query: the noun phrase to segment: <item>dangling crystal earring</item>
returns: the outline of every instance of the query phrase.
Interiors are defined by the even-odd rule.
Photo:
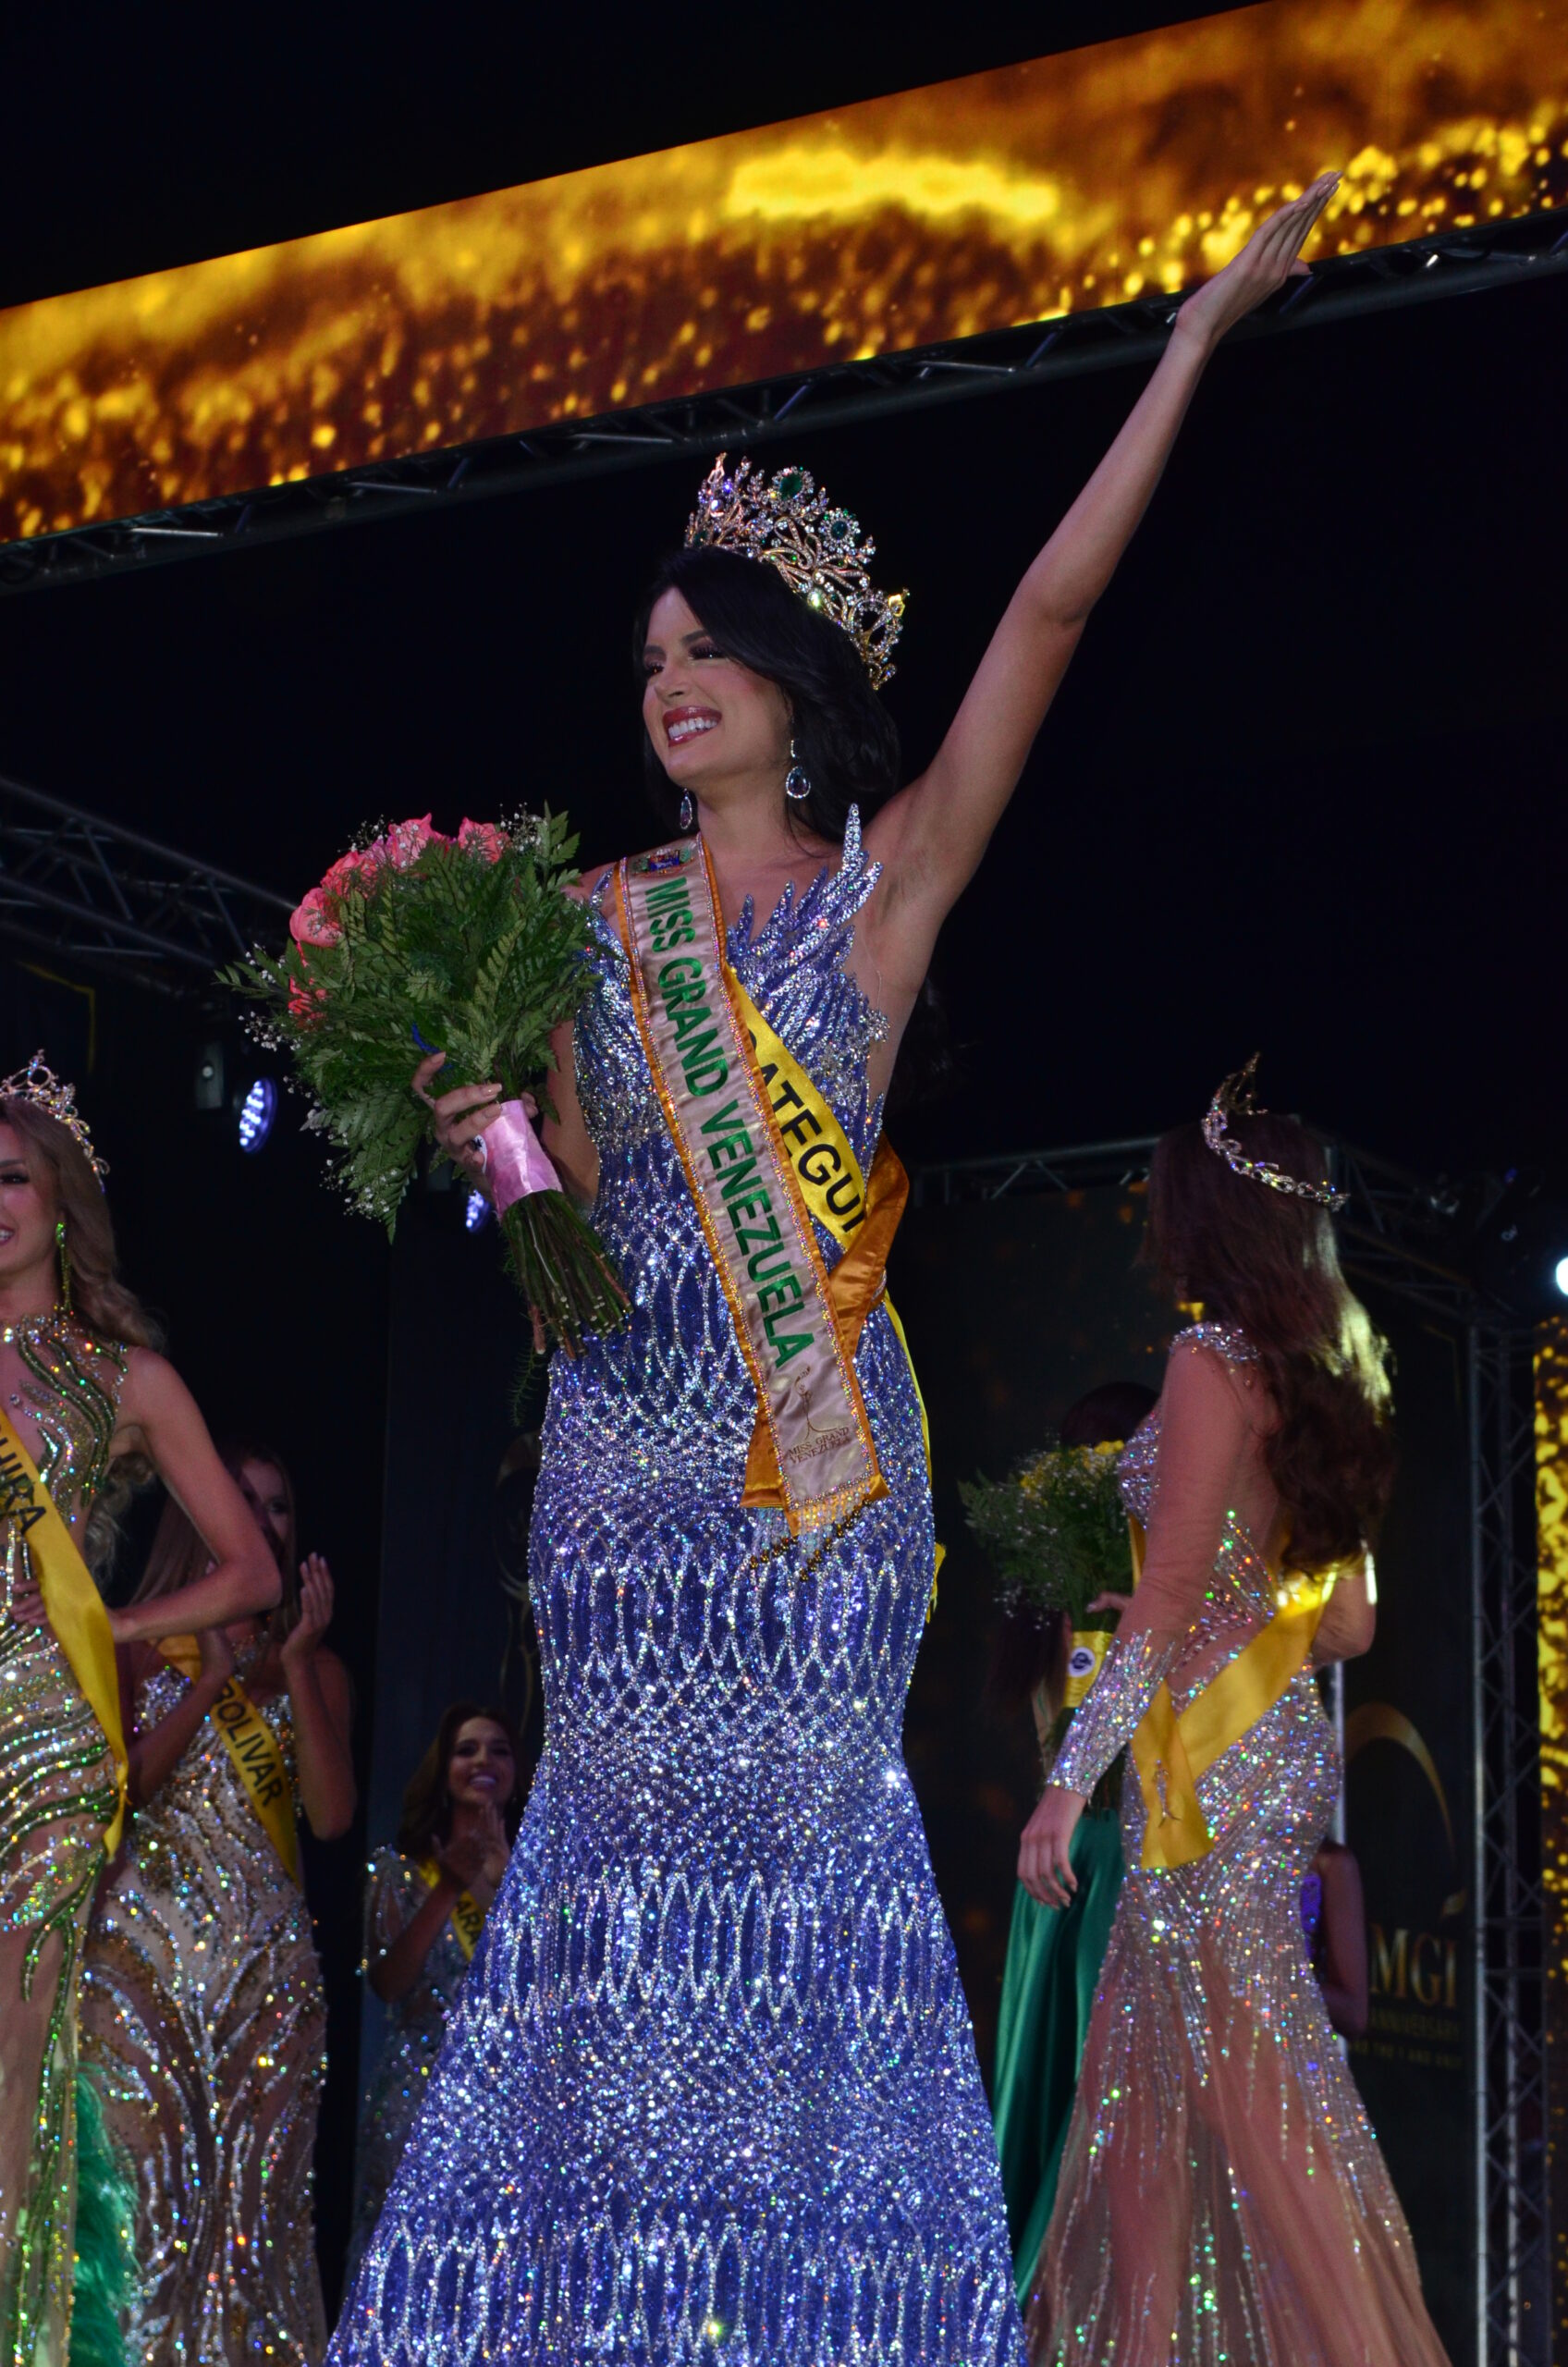
[[[790,749],[790,766],[784,783],[786,796],[792,802],[803,802],[811,795],[812,784],[810,778],[800,762],[795,739],[791,737]]]
[[[55,1230],[55,1241],[58,1254],[61,1301],[64,1310],[68,1313],[72,1307],[71,1266],[67,1245],[67,1229],[63,1216],[57,1219]]]
[[[689,833],[693,829],[695,822],[695,809],[690,790],[682,792],[679,815],[679,827],[682,833]]]

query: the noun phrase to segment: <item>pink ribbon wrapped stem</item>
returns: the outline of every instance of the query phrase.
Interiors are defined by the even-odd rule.
[[[535,1192],[560,1190],[559,1177],[540,1142],[531,1121],[529,1105],[521,1099],[503,1100],[499,1120],[479,1138],[484,1146],[486,1170],[497,1215],[503,1214],[513,1203]]]

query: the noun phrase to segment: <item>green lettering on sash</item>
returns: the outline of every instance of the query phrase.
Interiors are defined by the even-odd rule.
[[[651,913],[674,907],[678,909],[690,909],[690,895],[688,883],[683,879],[678,878],[656,883],[648,889],[643,901],[645,909]]]
[[[765,1317],[765,1327],[777,1358],[778,1369],[782,1370],[797,1355],[814,1345],[814,1333],[800,1334],[787,1333],[780,1337],[774,1330],[775,1323],[790,1318],[786,1316],[775,1316]]]
[[[767,1283],[758,1291],[758,1306],[766,1317],[771,1309],[779,1316],[792,1312],[805,1303],[798,1276],[791,1269],[778,1279]]]
[[[708,1120],[702,1122],[702,1131],[705,1134],[718,1134],[742,1129],[744,1122],[740,1115],[737,1101],[732,1098],[724,1109],[712,1114]]]
[[[688,956],[673,958],[665,963],[658,975],[658,985],[668,991],[670,986],[700,979],[702,975],[702,963],[696,957]]]
[[[693,1098],[703,1098],[722,1088],[728,1080],[728,1066],[722,1056],[716,1052],[683,1070],[683,1079],[688,1095]]]
[[[767,1219],[767,1230],[764,1231],[740,1225],[736,1211],[730,1210],[731,1218],[735,1225],[737,1240],[742,1249],[754,1245],[769,1245],[778,1242],[781,1237],[777,1216],[770,1213]]]
[[[754,1169],[755,1156],[748,1135],[741,1131],[720,1137],[709,1149],[710,1162],[716,1171],[747,1160]]]
[[[754,1282],[774,1280],[780,1275],[790,1270],[789,1251],[787,1245],[779,1245],[777,1249],[766,1248],[753,1255],[748,1261],[748,1276]],[[771,1265],[769,1259],[777,1259]]]
[[[673,1024],[677,1044],[680,1048],[678,1056],[684,1064],[691,1056],[717,1041],[717,1029],[713,1023],[705,1001],[694,1001],[678,1009],[673,1015]],[[705,1026],[709,1032],[688,1048],[684,1039],[694,1031]]]

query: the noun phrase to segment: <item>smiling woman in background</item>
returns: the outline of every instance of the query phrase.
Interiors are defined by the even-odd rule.
[[[464,1981],[475,1940],[505,1870],[522,1810],[524,1790],[517,1733],[504,1711],[461,1700],[449,1706],[407,1790],[396,1846],[378,1848],[371,1862],[365,1917],[366,1975],[387,2011],[387,2030],[366,2098],[359,2133],[350,2275],[374,2227],[440,2050],[448,2012]]]

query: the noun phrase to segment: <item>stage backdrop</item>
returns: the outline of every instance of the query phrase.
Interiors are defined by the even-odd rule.
[[[981,1471],[997,1475],[1041,1441],[1074,1397],[1101,1381],[1137,1378],[1158,1387],[1170,1320],[1133,1263],[1143,1220],[1143,1191],[1112,1189],[910,1210],[891,1270],[930,1413],[939,1535],[949,1550],[909,1702],[905,1746],[973,2013],[983,2069],[990,2068],[1019,1830],[1035,1797],[1033,1739],[987,1708],[985,1683],[994,1629],[990,1573],[964,1530],[956,1483]],[[1356,2075],[1411,2217],[1433,2314],[1456,2362],[1471,2357],[1467,2054],[1468,1631],[1463,1412],[1457,1344],[1390,1300],[1374,1304],[1398,1355],[1403,1469],[1379,1567],[1382,1609],[1375,1650],[1348,1672],[1349,1835],[1366,1881],[1374,2026],[1353,2054]],[[515,1651],[504,1677],[509,1623],[502,1580],[519,1566],[536,1399],[508,1411],[526,1335],[492,1232],[465,1235],[459,1196],[448,1192],[413,1204],[396,1252],[384,1576],[371,1813],[373,1839],[391,1836],[401,1789],[447,1699],[524,1691]]]

